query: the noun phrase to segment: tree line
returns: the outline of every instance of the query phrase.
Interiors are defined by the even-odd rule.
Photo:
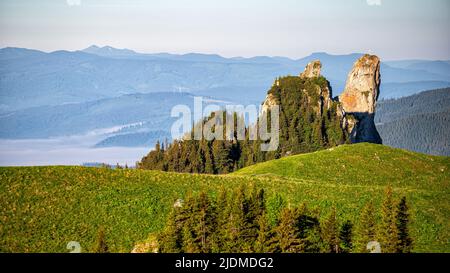
[[[169,215],[164,229],[158,236],[159,252],[176,253],[182,252],[189,253],[219,253],[223,252],[240,253],[273,253],[277,252],[290,253],[335,253],[368,252],[367,244],[372,241],[380,242],[382,252],[395,253],[407,253],[412,251],[413,242],[409,230],[409,208],[405,196],[395,201],[390,186],[386,189],[384,199],[378,216],[373,203],[369,202],[364,206],[356,223],[340,218],[334,206],[328,216],[320,219],[318,211],[309,208],[305,203],[298,207],[289,206],[281,195],[277,194],[266,200],[265,190],[254,187],[247,189],[242,186],[230,192],[222,188],[215,197],[210,197],[204,192],[194,195],[189,193],[182,199],[176,201]]]

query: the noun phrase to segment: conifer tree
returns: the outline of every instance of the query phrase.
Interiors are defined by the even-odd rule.
[[[230,206],[228,202],[228,193],[223,184],[219,190],[219,192],[216,201],[216,217],[217,227],[216,231],[214,235],[214,243],[212,247],[212,252],[219,252],[224,251],[225,246],[225,242],[227,234],[225,227],[227,226],[229,218],[229,212]]]
[[[352,239],[353,235],[353,224],[348,220],[346,221],[345,221],[341,227],[339,234],[339,240],[340,244],[339,248],[341,253],[349,253],[352,251],[353,247]]]
[[[284,208],[281,212],[278,224],[276,228],[276,232],[277,240],[279,244],[280,251],[284,253],[297,253],[300,243],[300,239],[298,237],[298,231],[296,227],[296,213],[294,209]]]
[[[322,229],[322,237],[326,245],[326,252],[337,253],[339,252],[339,229],[338,231],[339,226],[336,214],[336,208],[333,206],[330,214],[323,224]]]
[[[192,223],[189,219],[184,225],[182,229],[182,251],[186,253],[200,253],[201,251],[198,244],[197,244],[195,240],[195,236],[193,233]]]
[[[160,251],[166,253],[176,253],[181,252],[182,247],[183,235],[181,230],[177,223],[177,210],[173,209],[169,214],[167,222],[163,232],[159,234],[158,239]]]
[[[200,252],[205,253],[211,252],[212,247],[213,249],[214,241],[213,243],[214,238],[213,234],[215,233],[216,223],[216,217],[214,209],[211,204],[207,195],[205,192],[201,192],[197,198],[196,204],[194,210],[194,231],[196,235],[196,240],[198,241]]]
[[[299,231],[300,244],[298,251],[304,253],[317,253],[324,249],[325,249],[323,241],[321,237],[321,230],[320,223],[317,217],[310,211],[304,202],[297,211],[296,219],[297,223],[297,227]]]
[[[243,231],[246,229],[246,224],[245,220],[246,206],[245,193],[242,185],[233,192],[233,197],[230,203],[229,213],[228,220],[226,227],[225,244],[225,252],[240,252],[246,245],[246,240],[245,235]]]
[[[412,240],[409,233],[409,217],[408,206],[406,201],[406,197],[402,197],[400,201],[397,206],[396,217],[396,221],[398,232],[398,241],[397,252],[404,253],[410,253],[412,249]]]
[[[172,253],[178,253],[186,250],[185,249],[184,239],[189,238],[187,231],[192,231],[192,222],[194,202],[194,198],[191,192],[188,192],[185,196],[185,200],[177,200],[174,204],[168,216],[165,228],[158,236],[158,240],[161,252]]]
[[[398,241],[398,233],[396,217],[396,208],[394,204],[392,193],[392,189],[389,185],[385,191],[385,198],[382,204],[381,215],[381,222],[379,236],[379,241],[381,245],[381,251],[388,253],[393,253],[397,251]]]
[[[254,251],[253,247],[257,238],[259,224],[258,222],[259,218],[265,211],[265,198],[263,189],[258,189],[252,184],[251,193],[246,199],[245,218],[245,225],[242,231],[242,236],[244,236],[245,242],[245,247],[248,253]]]
[[[202,172],[201,161],[200,155],[198,150],[197,141],[191,141],[193,140],[189,141],[190,144],[188,157],[189,163],[189,171],[187,172],[194,173],[200,173]]]
[[[364,253],[368,252],[367,248],[367,244],[372,241],[376,241],[377,237],[377,226],[375,216],[375,210],[372,202],[368,202],[364,207],[360,215],[357,227],[356,246],[356,251],[359,252]]]
[[[201,141],[203,142],[203,146],[205,161],[205,173],[214,174],[216,173],[214,166],[214,161],[211,149],[210,150],[210,145],[208,141]]]
[[[257,223],[258,221],[258,230],[257,235],[254,246],[254,252],[259,253],[272,253],[279,252],[278,242],[275,235],[276,235],[274,230],[269,224],[267,215],[264,211],[258,218]]]
[[[269,215],[266,209],[263,190],[254,187],[247,191],[243,185],[233,191],[232,200],[223,186],[215,200],[211,200],[206,193],[202,192],[194,197],[189,191],[183,200],[178,199],[169,215],[164,231],[158,236],[159,250],[163,252],[180,252],[199,253],[222,252],[298,252],[313,253],[322,251],[347,253],[354,251],[366,252],[367,242],[376,241],[376,232],[375,211],[371,202],[367,203],[364,207],[358,222],[355,249],[353,245],[353,224],[349,221],[344,222],[340,228],[335,207],[331,209],[329,216],[322,222],[317,219],[320,212],[308,209],[305,203],[297,208],[282,208],[281,213],[276,217],[275,226],[271,225]],[[383,205],[382,222],[383,226],[387,226],[390,232],[395,229],[396,238],[391,238],[393,249],[385,249],[386,244],[385,237],[378,236],[383,252],[411,252],[412,242],[408,229],[409,217],[408,208],[405,197],[394,205],[392,199],[392,190],[388,187]],[[107,251],[103,230],[99,234],[99,242],[96,251]],[[280,197],[270,200],[284,200]]]

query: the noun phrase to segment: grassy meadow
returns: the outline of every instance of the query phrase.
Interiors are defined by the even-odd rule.
[[[424,155],[374,144],[355,144],[342,146],[309,154],[297,155],[257,164],[227,175],[207,175],[172,173],[130,169],[113,170],[104,168],[93,168],[73,166],[11,167],[0,167],[0,252],[68,252],[67,245],[68,241],[79,241],[84,252],[92,251],[99,227],[104,226],[109,247],[112,252],[130,252],[136,244],[143,241],[163,228],[167,214],[176,199],[181,198],[189,191],[196,192],[203,190],[214,196],[222,185],[231,190],[243,182],[265,188],[268,198],[277,191],[293,206],[305,202],[325,216],[334,204],[337,208],[340,220],[357,220],[361,209],[368,200],[372,200],[379,208],[386,186],[391,185],[396,196],[406,195],[410,204],[412,221],[411,228],[415,252],[450,252],[450,158]]]

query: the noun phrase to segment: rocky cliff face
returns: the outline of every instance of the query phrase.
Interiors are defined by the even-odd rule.
[[[305,78],[310,78],[319,77],[321,72],[321,68],[322,66],[320,61],[318,59],[307,64],[306,68],[305,69],[299,76]]]
[[[354,143],[362,142],[383,143],[376,129],[374,121],[376,102],[379,94],[380,78],[380,61],[378,57],[373,55],[365,55],[356,61],[351,71],[348,75],[345,88],[339,99],[343,111],[343,115],[346,116],[352,115],[355,119],[355,123],[351,127],[351,141]]]
[[[348,75],[345,89],[337,101],[333,100],[331,89],[326,81],[320,74],[322,66],[319,60],[311,61],[299,76],[299,82],[298,87],[304,87],[296,92],[302,92],[302,96],[306,101],[306,107],[311,107],[318,117],[328,113],[332,107],[336,107],[336,112],[337,118],[341,123],[341,128],[349,134],[351,143],[366,142],[381,143],[382,141],[376,129],[374,121],[376,102],[379,94],[380,78],[380,61],[378,57],[373,55],[365,55],[356,61],[352,69]],[[273,93],[269,92],[265,100],[262,105],[262,111],[265,112],[272,106],[281,104]],[[282,83],[284,78],[276,78],[273,88],[283,95],[282,89],[286,87]],[[296,95],[291,93],[290,98],[284,98],[288,100]],[[305,107],[305,105],[300,103],[300,107]]]

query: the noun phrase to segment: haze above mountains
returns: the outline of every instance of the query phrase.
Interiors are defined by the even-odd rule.
[[[238,104],[260,104],[276,77],[286,75],[298,75],[309,61],[318,59],[323,63],[322,74],[330,81],[334,96],[339,95],[344,88],[346,77],[353,64],[362,54],[332,55],[325,53],[315,53],[297,60],[281,57],[260,56],[249,58],[236,57],[226,58],[213,54],[190,53],[182,55],[166,53],[144,54],[128,49],[118,49],[108,46],[103,47],[92,46],[79,51],[57,51],[48,53],[36,50],[8,47],[0,50],[0,139],[20,139],[49,138],[88,134],[97,130],[106,129],[94,147],[124,146],[151,147],[158,138],[167,137],[173,120],[169,117],[172,106],[179,104],[191,104],[194,96],[206,96],[210,99]],[[422,91],[450,86],[450,61],[403,60],[383,62],[381,66],[381,84],[380,99],[397,98],[414,94]]]

